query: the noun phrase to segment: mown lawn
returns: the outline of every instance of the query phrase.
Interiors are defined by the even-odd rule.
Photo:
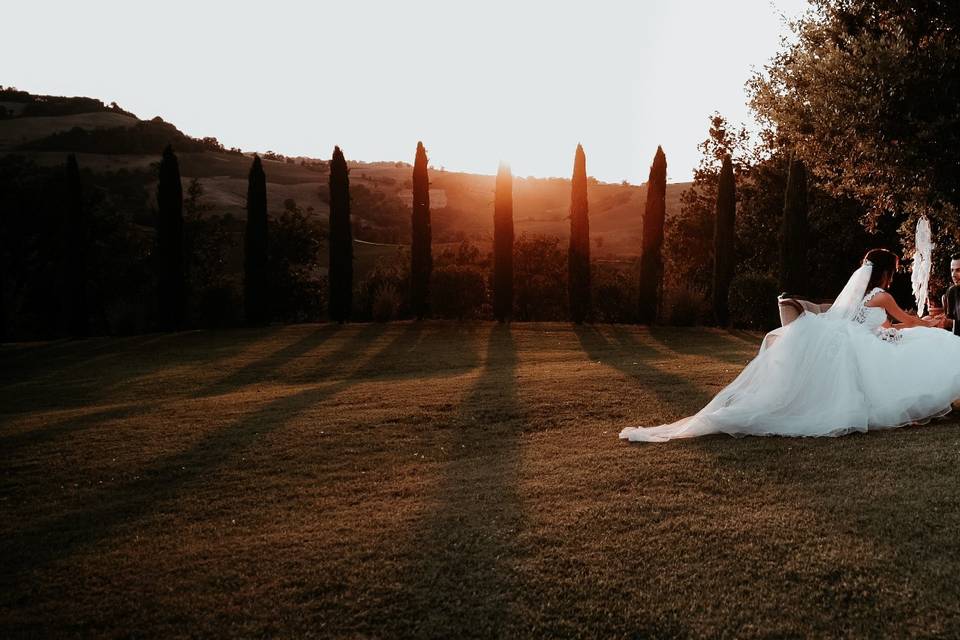
[[[960,432],[954,419],[894,431],[818,440],[711,437],[663,444],[627,445],[616,438],[622,426],[664,423],[697,410],[754,355],[759,336],[702,329],[650,329],[609,325],[430,323],[320,325],[2,346],[0,383],[0,637],[94,636],[355,637],[581,636],[594,637],[848,637],[960,636]]]

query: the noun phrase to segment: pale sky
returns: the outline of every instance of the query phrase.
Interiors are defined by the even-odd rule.
[[[750,122],[743,82],[778,50],[785,22],[803,11],[807,0],[677,0],[505,1],[407,0],[323,1],[265,0],[65,1],[33,0],[3,4],[4,34],[0,41],[0,84],[36,93],[89,96],[116,103],[145,119],[159,115],[193,137],[214,136],[228,147],[327,158],[338,143],[350,160],[413,160],[417,141],[423,140],[433,167],[493,174],[500,160],[510,163],[516,176],[570,176],[576,143],[585,145],[588,173],[604,181],[644,182],[657,144],[665,147],[670,182],[687,181],[698,160],[696,145],[706,136],[709,114],[718,110],[734,122]]]

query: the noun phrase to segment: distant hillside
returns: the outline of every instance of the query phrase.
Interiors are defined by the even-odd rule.
[[[97,172],[142,171],[150,194],[154,193],[154,165],[163,146],[170,141],[177,150],[185,183],[194,177],[202,181],[206,201],[218,211],[243,217],[251,152],[224,149],[215,138],[192,139],[159,118],[143,121],[114,104],[106,105],[97,99],[39,96],[0,87],[0,154],[21,153],[44,165],[62,164],[66,152],[76,152],[81,167]],[[356,162],[350,162],[355,235],[364,252],[389,253],[393,249],[385,245],[409,242],[411,164],[400,162]],[[457,242],[466,238],[487,246],[492,238],[494,176],[432,170],[430,174],[434,240],[438,243]],[[590,221],[595,257],[628,258],[638,255],[646,187],[592,182],[589,187]],[[326,221],[328,172],[325,161],[311,158],[289,158],[269,152],[262,154],[268,185],[268,204],[272,213],[282,211],[285,201],[292,199],[302,208]],[[515,178],[514,205],[516,232],[567,236],[570,180]],[[680,183],[667,186],[667,218],[679,210],[679,197],[690,183]]]

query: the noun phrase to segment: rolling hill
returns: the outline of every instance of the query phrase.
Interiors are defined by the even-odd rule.
[[[195,178],[203,184],[205,201],[217,211],[243,217],[251,152],[224,149],[214,138],[192,139],[159,118],[141,120],[114,104],[108,106],[96,99],[39,96],[0,87],[0,154],[22,154],[45,166],[62,163],[66,152],[76,152],[80,166],[95,172],[142,171],[149,195],[154,193],[154,167],[163,146],[169,138],[178,152],[184,183]],[[353,211],[358,257],[392,252],[391,247],[408,242],[411,165],[403,162],[350,162]],[[439,244],[471,240],[486,248],[492,240],[494,176],[431,169],[431,194],[434,241]],[[591,233],[597,258],[629,260],[637,255],[642,228],[641,215],[645,199],[645,186],[600,183],[592,179],[589,188]],[[325,224],[328,212],[326,199],[328,175],[324,161],[304,157],[290,158],[269,152],[262,155],[268,183],[268,205],[271,212],[280,212],[289,199]],[[568,236],[569,179],[516,177],[514,183],[514,209],[516,233]],[[689,182],[667,185],[667,218],[679,210],[679,199]],[[143,207],[153,208],[152,200]]]

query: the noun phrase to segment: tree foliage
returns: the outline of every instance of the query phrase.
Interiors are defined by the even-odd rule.
[[[693,184],[680,196],[681,208],[671,219],[671,223],[665,230],[665,284],[673,288],[683,287],[710,292],[712,287],[714,222],[717,202],[717,188],[720,171],[725,157],[730,157],[737,181],[750,167],[756,151],[750,144],[750,134],[744,126],[734,127],[720,114],[716,112],[709,117],[708,137],[697,146],[702,156],[693,173]]]
[[[508,320],[512,315],[514,295],[513,287],[514,283],[513,267],[514,233],[512,185],[512,175],[508,166],[501,164],[498,170],[495,186],[494,219],[493,302],[493,317],[500,322]]]
[[[768,132],[772,147],[790,149],[804,160],[812,175],[831,194],[853,198],[867,206],[863,221],[872,230],[886,213],[907,213],[901,231],[908,250],[917,215],[929,215],[940,238],[951,236],[955,244],[960,230],[957,215],[960,205],[960,180],[956,180],[960,157],[960,84],[952,79],[960,76],[960,5],[947,0],[926,0],[908,3],[897,0],[814,0],[813,9],[793,25],[796,38],[750,81],[751,103]]]
[[[164,151],[159,168],[157,234],[158,304],[158,320],[161,330],[174,331],[183,327],[186,288],[184,270],[183,213],[183,195],[178,160],[169,144]]]
[[[65,286],[64,294],[69,335],[82,338],[88,334],[89,316],[87,292],[87,265],[90,242],[88,208],[84,205],[82,182],[78,164],[74,153],[67,156],[64,196],[65,201],[63,230],[64,234],[63,244],[64,248],[63,262],[65,269],[63,281]]]
[[[520,321],[543,320],[565,320],[568,316],[568,297],[561,284],[567,280],[567,260],[559,237],[539,234],[528,235],[524,233],[517,238],[514,247],[514,282],[516,317]]]
[[[658,146],[651,168],[647,185],[646,204],[643,219],[639,282],[638,317],[640,323],[649,324],[657,321],[661,307],[663,290],[663,258],[662,251],[664,239],[666,176],[667,162],[662,148]]]
[[[349,171],[345,158],[340,148],[336,145],[331,162],[329,182],[330,200],[329,227],[329,310],[330,318],[341,323],[349,319],[352,306],[353,274],[353,242],[351,226]]]
[[[730,284],[734,274],[735,254],[736,188],[731,157],[724,157],[718,185],[715,211],[714,240],[713,289],[713,310],[715,322],[723,328],[729,321],[728,293]]]
[[[425,149],[422,142],[418,142],[414,164],[412,185],[413,199],[411,233],[411,267],[410,280],[412,310],[418,319],[422,319],[429,311],[430,299],[430,283],[432,268],[432,243],[429,189],[429,179],[427,169],[428,161]]]
[[[581,323],[590,316],[591,306],[590,273],[590,244],[587,187],[586,160],[582,146],[578,144],[575,154],[574,166],[571,185],[570,226],[570,236],[568,254],[568,291],[570,315],[574,322]]]
[[[790,163],[786,186],[782,223],[780,234],[779,284],[780,291],[795,294],[809,295],[807,288],[808,197],[807,170],[802,160],[794,158]]]
[[[155,317],[155,263],[151,264],[154,235],[146,185],[156,174],[121,171],[95,174],[80,166],[82,222],[72,230],[66,197],[70,193],[65,166],[43,167],[21,156],[9,155],[0,159],[0,285],[3,291],[3,318],[7,337],[15,339],[44,339],[61,336],[70,332],[71,289],[82,279],[86,282],[85,290],[89,334],[110,334],[141,332],[152,328]],[[76,265],[76,245],[66,241],[86,235],[85,266],[70,273],[71,264]],[[150,222],[150,227],[138,225],[134,218]],[[88,227],[85,233],[78,229],[83,223]]]
[[[269,294],[268,303],[272,317],[284,322],[315,322],[321,316],[325,293],[320,275],[320,252],[326,235],[314,217],[306,215],[293,199],[287,199],[284,203],[284,211],[270,220],[267,255],[268,259],[268,269],[267,287]],[[339,299],[336,304],[342,304],[352,301],[352,296],[347,300]],[[331,320],[338,320],[333,314],[334,304],[331,300]]]
[[[268,252],[269,242],[266,179],[259,156],[255,155],[248,175],[247,208],[247,216],[244,246],[244,306],[246,322],[251,325],[262,325],[268,323],[270,318],[268,283]]]

